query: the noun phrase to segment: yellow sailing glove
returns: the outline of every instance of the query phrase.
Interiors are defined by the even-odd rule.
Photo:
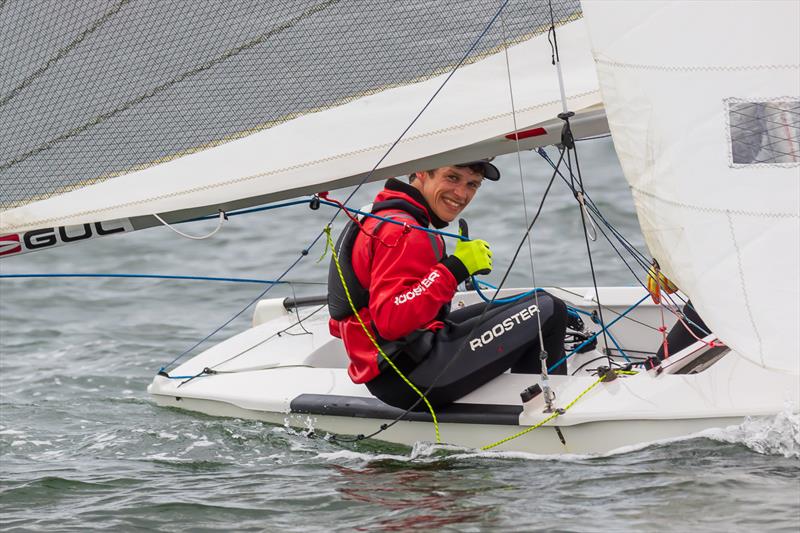
[[[489,274],[492,269],[492,254],[488,242],[484,240],[479,240],[463,241],[459,240],[452,255],[458,258],[463,264],[470,275],[480,274],[481,275]]]
[[[662,289],[666,294],[671,294],[677,291],[678,289],[668,278],[661,273],[657,261],[654,259],[651,266],[648,271],[647,284],[647,288],[655,304],[659,304],[661,301],[661,293]]]

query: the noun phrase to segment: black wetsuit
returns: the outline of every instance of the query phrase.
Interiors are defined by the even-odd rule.
[[[329,270],[328,301],[333,331],[344,339],[351,362],[349,376],[357,383],[363,382],[374,396],[393,406],[407,408],[418,400],[419,396],[378,352],[372,349],[372,342],[377,342],[385,354],[417,388],[426,393],[428,399],[436,408],[451,403],[510,369],[514,372],[538,373],[541,369],[539,330],[540,320],[545,350],[548,355],[547,363],[550,367],[563,358],[567,316],[566,305],[560,300],[542,291],[508,304],[494,305],[482,316],[487,304],[482,303],[452,311],[449,305],[459,282],[468,279],[468,271],[456,257],[446,257],[443,240],[439,236],[411,233],[402,241],[405,230],[400,226],[367,220],[364,224],[368,231],[389,243],[405,243],[400,246],[387,246],[366,240],[361,243],[371,254],[360,254],[361,266],[370,269],[369,284],[363,285],[356,272],[353,256],[359,250],[357,239],[365,232],[350,222],[337,243],[339,266],[332,259]],[[443,227],[447,224],[431,214],[426,201],[419,191],[396,180],[389,180],[383,193],[379,194],[372,207],[373,213],[390,214],[396,219],[427,226]],[[400,338],[383,339],[369,305],[382,298],[389,311],[398,311],[391,306],[416,306],[419,313],[424,302],[434,302],[435,320],[420,320],[418,327]],[[416,264],[415,274],[436,273],[436,285],[427,279],[403,285],[396,280],[410,274],[402,269]],[[377,251],[381,252],[382,260],[394,270],[377,272],[374,263]],[[363,326],[354,320],[351,301],[369,319]],[[396,320],[416,321],[418,316],[411,312],[397,313]],[[360,333],[363,327],[370,329],[374,341],[369,341]],[[407,290],[419,286],[413,291],[396,295],[392,291],[399,286]],[[386,332],[391,326],[383,315],[379,321]],[[566,365],[562,363],[554,373],[566,374]],[[407,254],[402,263],[390,254]],[[340,276],[344,277],[350,297],[346,295]],[[419,402],[416,409],[426,409],[424,402]],[[377,279],[382,280],[377,286],[370,286]],[[413,249],[409,243],[411,237],[415,239]]]
[[[444,320],[445,327],[436,332],[426,332],[392,355],[387,354],[403,373],[423,392],[427,391],[426,396],[434,407],[446,405],[481,386],[510,368],[513,373],[537,373],[541,371],[540,347],[538,323],[540,318],[548,366],[563,359],[567,316],[566,304],[544,291],[511,303],[494,306],[480,319],[480,315],[488,304],[477,304],[451,312]],[[366,384],[371,393],[386,403],[397,407],[408,408],[420,398],[384,360],[380,375]],[[562,364],[551,373],[566,374],[566,363]],[[424,402],[419,402],[415,410],[426,410]],[[537,303],[540,316],[536,316]]]

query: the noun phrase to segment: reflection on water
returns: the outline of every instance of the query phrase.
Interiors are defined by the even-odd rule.
[[[470,524],[479,524],[483,527],[489,527],[496,522],[492,517],[499,511],[496,506],[478,503],[474,501],[481,493],[497,487],[476,485],[474,479],[471,487],[463,487],[448,470],[452,469],[459,470],[464,467],[448,466],[447,462],[413,463],[380,460],[370,462],[366,467],[357,469],[338,465],[332,466],[339,476],[335,480],[339,486],[337,490],[345,499],[377,506],[375,525],[356,527],[361,531],[404,531],[421,528],[432,528]]]

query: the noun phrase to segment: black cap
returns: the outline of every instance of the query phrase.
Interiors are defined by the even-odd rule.
[[[494,166],[490,161],[494,158],[488,158],[454,165],[458,167],[469,167],[477,172],[481,173],[483,177],[489,180],[496,181],[500,180],[500,173],[496,166]]]

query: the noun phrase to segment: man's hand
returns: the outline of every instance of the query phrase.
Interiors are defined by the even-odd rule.
[[[480,274],[481,275],[489,274],[492,269],[492,254],[488,242],[484,240],[479,240],[463,241],[459,240],[452,255],[459,259],[467,270],[470,275]]]

